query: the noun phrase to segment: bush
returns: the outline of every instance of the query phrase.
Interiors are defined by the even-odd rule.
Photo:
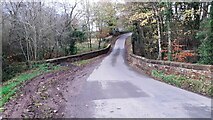
[[[2,69],[2,81],[4,82],[13,77],[17,74],[22,72],[28,70],[28,66],[24,63],[17,63],[19,64],[15,63],[17,64],[13,63],[15,64],[11,64],[8,62],[3,60]]]

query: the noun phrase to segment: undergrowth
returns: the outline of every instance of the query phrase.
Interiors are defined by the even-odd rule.
[[[211,97],[213,96],[212,89],[213,91],[213,85],[212,87],[211,81],[203,80],[200,79],[200,80],[191,79],[181,75],[176,75],[172,74],[168,75],[161,71],[153,70],[152,69],[152,73],[151,73],[153,77],[158,78],[167,83],[184,89],[197,93]]]
[[[12,97],[22,85],[22,83],[23,83],[36,77],[37,76],[41,75],[41,74],[53,71],[61,70],[59,69],[63,68],[59,66],[55,66],[51,64],[47,63],[43,64],[36,64],[33,68],[33,69],[20,74],[5,82],[3,82],[3,83],[0,87],[1,94],[0,103],[0,107],[3,107],[4,104],[9,101]]]

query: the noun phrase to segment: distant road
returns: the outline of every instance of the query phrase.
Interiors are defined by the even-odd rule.
[[[211,99],[188,91],[181,89],[175,87],[153,79],[145,75],[140,74],[136,72],[125,63],[124,49],[125,39],[132,34],[123,34],[117,41],[113,50],[100,64],[92,73],[84,84],[82,88],[80,93],[73,97],[73,96],[68,99],[68,103],[66,109],[65,117],[75,117],[86,118],[90,117],[101,118],[109,118],[113,117],[118,118],[211,118]]]

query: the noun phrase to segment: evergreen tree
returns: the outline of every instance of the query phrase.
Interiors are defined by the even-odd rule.
[[[211,2],[210,14],[210,18],[206,20],[203,24],[203,29],[198,33],[197,38],[201,40],[201,44],[199,48],[199,52],[200,58],[199,62],[202,64],[209,64],[213,65],[213,2]]]

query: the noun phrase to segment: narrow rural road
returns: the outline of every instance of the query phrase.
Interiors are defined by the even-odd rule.
[[[158,81],[145,75],[140,74],[136,72],[126,64],[125,59],[125,47],[124,49],[125,39],[131,34],[123,34],[117,41],[113,50],[96,68],[83,84],[79,93],[73,96],[69,96],[67,104],[65,108],[65,117],[69,117],[86,118],[90,117],[101,118],[107,118],[111,117],[120,118],[186,118],[211,118],[211,99],[191,92],[186,91],[164,83]]]

